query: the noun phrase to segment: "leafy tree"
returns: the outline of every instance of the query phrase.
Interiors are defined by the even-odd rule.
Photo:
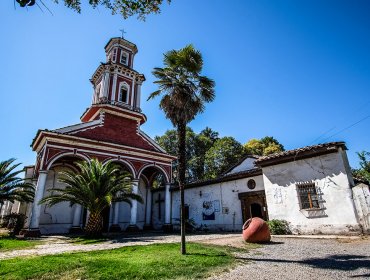
[[[235,164],[245,155],[245,150],[242,144],[241,144],[232,137],[224,137],[215,141],[214,145],[208,150],[205,156],[205,175],[206,179],[212,179],[217,177],[227,170],[226,169]]]
[[[199,133],[196,138],[195,145],[195,151],[194,155],[188,164],[191,166],[193,175],[193,181],[205,179],[206,175],[205,174],[205,160],[206,154],[210,148],[211,149],[218,138],[218,132],[213,131],[211,128],[207,127]]]
[[[186,183],[187,183],[204,179],[204,161],[206,152],[212,147],[214,143],[218,138],[218,133],[207,127],[198,134],[196,134],[190,127],[186,127],[186,162],[188,163],[186,167],[186,174],[185,179]],[[170,154],[176,156],[177,152],[177,147],[178,143],[177,138],[177,134],[176,130],[167,130],[163,136],[157,136],[154,138],[157,143]],[[178,166],[175,164],[174,171]]]
[[[178,144],[177,150],[178,162],[178,181],[180,190],[181,204],[181,253],[186,254],[185,239],[185,222],[184,191],[186,164],[186,127],[189,122],[194,119],[197,114],[203,112],[205,108],[204,103],[211,102],[214,98],[214,81],[205,76],[201,76],[201,72],[203,67],[203,61],[201,53],[194,49],[193,45],[189,45],[179,50],[172,50],[164,54],[164,68],[154,68],[153,75],[158,79],[154,82],[158,85],[159,89],[151,94],[148,99],[152,99],[159,95],[163,94],[160,104],[160,108],[164,111],[166,118],[170,119],[172,123],[177,130]]]
[[[160,7],[164,0],[89,0],[89,4],[94,8],[99,6],[103,6],[108,9],[111,10],[112,14],[120,14],[126,19],[131,16],[138,15],[138,19],[144,20],[147,15],[151,13],[160,13]],[[72,9],[81,14],[81,0],[62,0],[67,7]],[[26,7],[35,5],[39,2],[44,5],[45,5],[42,0],[15,0],[22,7]],[[55,4],[59,2],[59,0],[54,0]],[[167,0],[168,4],[172,0]]]
[[[87,235],[93,237],[102,235],[103,221],[102,212],[114,202],[119,202],[123,201],[131,204],[131,198],[142,202],[142,198],[139,195],[132,193],[132,183],[129,178],[130,174],[122,172],[120,167],[111,162],[103,164],[96,159],[92,159],[91,162],[84,161],[76,164],[80,171],[67,170],[61,173],[60,182],[65,184],[66,188],[53,188],[50,195],[43,198],[40,202],[51,206],[65,201],[70,202],[70,205],[78,204],[85,208],[90,212],[85,230]]]
[[[24,171],[22,170],[14,171],[21,164],[14,164],[15,159],[9,159],[4,161],[0,162],[0,206],[2,207],[5,201],[9,201],[14,203],[14,201],[25,202],[32,202],[34,197],[34,192],[35,190],[32,184],[27,182],[23,179],[17,176]]]
[[[354,169],[352,170],[353,174],[354,177],[368,182],[369,184],[370,182],[370,152],[364,151],[360,152],[357,153],[357,154],[360,160],[360,168],[358,169]]]
[[[266,137],[259,139],[261,140],[255,139],[253,139],[249,140],[245,145],[244,143],[244,147],[246,150],[247,154],[259,155],[262,156],[280,152],[285,150],[284,149],[284,148],[282,144],[281,144],[273,137],[266,136]]]

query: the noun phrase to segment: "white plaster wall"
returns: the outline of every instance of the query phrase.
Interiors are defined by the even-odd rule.
[[[73,215],[75,206],[71,207],[70,206],[69,202],[63,202],[50,207],[45,205],[41,205],[40,223],[39,227],[42,234],[61,233],[68,233],[70,228],[72,227]],[[51,194],[47,191],[55,187],[59,188],[63,188],[65,184],[58,182],[59,172],[63,170],[61,167],[55,167],[49,170],[46,182],[44,196]]]
[[[139,182],[138,194],[142,197],[143,201],[143,203],[138,202],[137,206],[137,226],[141,229],[143,228],[145,221],[145,213],[146,205],[147,193],[147,188],[144,181],[141,178]],[[124,230],[129,226],[131,214],[131,207],[128,203],[124,202],[121,202],[119,208],[119,224],[122,230]]]
[[[260,191],[264,190],[262,175],[251,177],[199,187],[193,188],[185,189],[185,204],[189,205],[189,218],[194,220],[198,227],[208,228],[209,230],[228,231],[240,231],[243,224],[242,216],[241,203],[238,197],[238,193]],[[219,201],[220,208],[218,212],[215,212],[215,220],[203,220],[203,201]],[[180,196],[179,191],[174,191],[172,195],[172,223],[176,229],[179,227],[180,211]],[[254,179],[256,183],[255,189],[251,190],[247,187],[247,181],[250,179]],[[223,210],[228,209],[228,213],[223,212]],[[199,194],[201,190],[202,195]]]
[[[162,229],[162,227],[165,221],[165,194],[164,190],[160,190],[162,191],[156,191],[152,193],[152,224],[154,229]],[[164,200],[160,204],[156,201],[158,201],[158,197],[159,193],[160,195],[161,200]],[[160,209],[160,216],[159,213],[159,207]]]
[[[364,184],[359,184],[352,189],[356,208],[359,220],[359,222],[361,225],[364,233],[370,233],[370,195],[369,186],[368,186]]]
[[[125,202],[120,202],[119,205],[119,217],[118,222],[122,230],[125,230],[129,225],[131,213],[131,208],[129,204]]]
[[[349,178],[352,174],[347,174],[344,161],[343,160],[346,156],[342,150],[338,152],[319,156],[307,159],[299,160],[267,167],[263,167],[263,178],[269,214],[269,219],[283,219],[289,222],[293,233],[300,234],[345,234],[358,233],[360,229],[355,212]],[[319,211],[313,211],[301,210],[296,189],[296,183],[301,183],[304,182],[315,182],[318,191],[322,193],[323,209]]]
[[[254,158],[249,158],[249,157],[244,160],[244,161],[234,168],[229,172],[226,174],[231,174],[235,173],[252,169],[256,168],[256,165],[255,167],[254,162],[257,160]]]
[[[147,189],[143,181],[141,179],[140,182],[138,192],[141,197],[142,197],[143,201],[143,203],[138,202],[137,207],[137,212],[138,210],[137,217],[137,226],[141,229],[142,229],[145,223],[145,218],[146,200],[146,196]]]

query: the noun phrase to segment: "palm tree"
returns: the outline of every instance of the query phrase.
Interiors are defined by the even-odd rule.
[[[1,162],[0,163],[0,211],[5,201],[9,201],[14,203],[14,201],[25,202],[32,202],[34,197],[34,191],[35,191],[34,187],[31,183],[27,182],[23,179],[17,176],[24,171],[22,170],[14,171],[21,164],[13,164],[16,159],[9,159]]]
[[[178,181],[180,190],[181,202],[181,253],[186,254],[185,239],[185,221],[184,192],[186,162],[185,155],[186,151],[185,149],[186,125],[195,118],[197,114],[203,112],[205,108],[204,103],[211,102],[214,98],[214,81],[204,76],[200,75],[203,65],[202,54],[191,45],[187,45],[183,49],[177,50],[172,50],[164,54],[164,68],[154,68],[152,73],[157,79],[154,83],[159,85],[159,90],[155,91],[149,96],[148,100],[162,94],[164,94],[160,102],[160,108],[164,111],[165,115],[172,123],[176,127],[178,136]]]
[[[66,184],[66,188],[56,188],[49,190],[53,193],[42,199],[39,204],[45,203],[50,206],[67,201],[72,206],[78,204],[85,208],[90,212],[87,224],[85,228],[86,235],[92,237],[101,236],[103,229],[103,221],[102,212],[114,202],[119,202],[123,201],[131,204],[131,198],[142,202],[142,198],[139,195],[132,193],[132,184],[129,174],[121,171],[120,167],[111,162],[104,164],[94,158],[89,162],[83,161],[76,164],[80,171],[67,170],[60,173],[59,182]]]

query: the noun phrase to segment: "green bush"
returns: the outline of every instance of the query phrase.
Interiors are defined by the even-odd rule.
[[[287,221],[283,220],[274,219],[267,222],[270,229],[270,233],[276,235],[280,235],[291,234],[291,232],[289,228],[289,224]]]

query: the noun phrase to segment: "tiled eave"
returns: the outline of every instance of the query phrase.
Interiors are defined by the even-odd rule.
[[[185,185],[185,189],[195,188],[197,187],[206,186],[219,183],[231,181],[246,178],[255,176],[262,175],[262,169],[260,168],[256,168],[248,170],[239,172],[227,175],[222,176],[217,178],[208,180],[200,181],[188,184]],[[171,190],[179,190],[179,186],[174,186],[176,187],[171,188]]]
[[[284,163],[303,159],[310,158],[317,156],[337,152],[341,148],[345,150],[347,149],[344,142],[328,142],[330,143],[325,143],[311,146],[307,146],[302,148],[291,150],[286,151],[266,156],[261,157],[255,161],[256,166],[264,167]]]

